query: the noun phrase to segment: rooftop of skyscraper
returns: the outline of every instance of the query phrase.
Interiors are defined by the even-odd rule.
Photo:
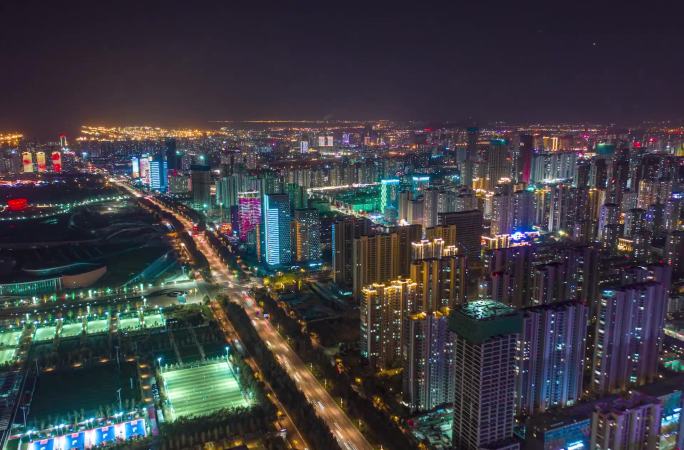
[[[484,299],[467,303],[454,309],[450,315],[449,326],[451,331],[473,343],[480,344],[494,337],[519,333],[522,327],[522,316],[520,312],[502,303],[489,299]]]
[[[459,313],[464,315],[471,319],[480,320],[488,320],[503,316],[508,316],[517,314],[514,309],[502,303],[492,300],[486,299],[484,300],[477,300],[466,304],[457,310]]]

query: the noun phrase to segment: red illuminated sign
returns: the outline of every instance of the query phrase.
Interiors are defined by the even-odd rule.
[[[10,211],[21,211],[25,210],[28,206],[28,200],[25,198],[12,198],[14,199],[9,199],[7,202],[7,206]]]

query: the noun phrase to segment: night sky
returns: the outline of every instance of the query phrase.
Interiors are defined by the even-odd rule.
[[[684,119],[684,2],[636,2],[639,6],[596,0],[590,3],[548,1],[533,6],[528,2],[484,2],[488,6],[468,6],[462,1],[443,2],[316,2],[288,1],[296,6],[226,0],[221,2],[179,1],[49,1],[0,0],[0,130],[19,130],[33,136],[50,137],[63,130],[72,133],[82,124],[131,125],[208,126],[210,120],[279,119],[411,119],[465,121],[600,121],[629,125],[641,120]]]

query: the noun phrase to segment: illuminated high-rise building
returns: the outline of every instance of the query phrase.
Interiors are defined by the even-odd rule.
[[[516,355],[516,410],[519,415],[530,415],[545,411],[550,408],[571,406],[581,399],[582,393],[582,382],[588,318],[587,307],[580,302],[560,302],[523,309],[523,324]]]
[[[505,180],[511,181],[512,164],[508,141],[504,139],[492,139],[485,153],[484,178],[484,188],[492,192],[496,185],[501,183]]]
[[[387,208],[391,207],[397,209],[399,196],[400,180],[396,179],[381,179],[380,202],[380,208],[382,213],[384,214]]]
[[[440,193],[438,189],[434,188],[429,188],[423,191],[423,227],[426,228],[433,227],[437,224],[437,220],[439,196]]]
[[[512,207],[512,186],[508,184],[504,185],[500,185],[496,187],[496,192],[492,197],[492,205],[490,229],[490,235],[493,236],[505,234],[510,234],[512,231],[513,214]]]
[[[146,154],[141,156],[139,161],[140,173],[140,179],[144,185],[149,186],[150,182],[150,160],[149,155]]]
[[[591,385],[592,392],[598,395],[603,395],[623,391],[631,387],[645,384],[656,379],[657,375],[659,352],[661,347],[667,296],[664,282],[647,281],[613,289],[604,290],[598,303]]]
[[[362,288],[373,283],[382,283],[396,278],[400,276],[408,276],[410,271],[411,253],[411,243],[419,240],[421,235],[421,225],[411,225],[410,226],[394,227],[391,232],[369,236],[361,236],[354,239],[353,248],[353,292],[356,299],[360,298]]]
[[[190,178],[186,175],[181,174],[174,170],[169,173],[168,180],[168,190],[170,194],[178,194],[182,195],[190,193]]]
[[[636,235],[646,230],[646,211],[642,209],[637,208],[633,208],[624,213],[624,229],[623,233],[625,237],[632,238]]]
[[[323,136],[318,136],[318,146],[321,147],[333,147],[334,143],[333,136],[331,135],[321,135]]]
[[[286,191],[289,197],[291,210],[293,211],[296,209],[305,209],[308,205],[308,200],[307,196],[306,191],[303,186],[299,185],[295,183],[288,183],[286,186]]]
[[[437,239],[441,239],[443,241],[443,245],[442,249],[444,250],[450,247],[455,247],[458,243],[457,236],[457,232],[456,225],[440,226],[425,229],[425,237],[428,242],[430,242]],[[453,254],[450,249],[448,254]],[[416,259],[421,259],[419,258],[413,258]]]
[[[684,230],[675,230],[668,234],[665,251],[665,260],[672,268],[673,274],[679,275],[684,273]]]
[[[524,190],[513,193],[511,204],[511,221],[512,231],[524,231],[531,230],[534,223],[533,192],[527,190]]]
[[[404,224],[409,223],[409,203],[412,199],[412,192],[407,190],[405,191],[401,191],[399,195],[398,206],[398,212],[397,220],[399,224]]]
[[[411,177],[411,190],[414,195],[416,195],[430,186],[430,176],[424,175],[417,175]]]
[[[578,157],[576,152],[557,152],[555,153],[541,153],[535,154],[532,158],[530,182],[534,183],[567,181],[575,179]],[[584,187],[583,185],[577,187]]]
[[[420,298],[420,306],[419,310],[429,312],[439,310],[445,307],[452,307],[457,304],[465,303],[466,297],[466,257],[457,255],[449,255],[414,261],[411,265],[410,278],[416,283]]]
[[[205,210],[211,207],[211,174],[209,165],[194,164],[191,167],[191,187],[193,202],[196,208]]]
[[[440,238],[434,238],[436,239],[429,240],[425,239],[411,243],[412,251],[412,261],[433,258],[440,258],[442,255],[445,247],[444,240]]]
[[[296,245],[296,260],[299,262],[317,262],[321,260],[321,225],[318,210],[311,208],[305,209],[295,209],[294,214],[295,239]]]
[[[533,147],[534,144],[532,135],[521,135],[519,141],[518,147],[513,149],[513,154],[515,171],[517,175],[515,182],[530,183],[531,167],[532,157],[534,148]]]
[[[360,305],[360,323],[361,355],[366,359],[373,370],[388,368],[405,360],[404,344],[407,340],[407,335],[409,328],[409,315],[413,311],[416,300],[416,285],[409,279],[397,279],[384,283],[373,283],[363,288]]]
[[[402,392],[405,401],[413,411],[428,411],[440,405],[450,404],[453,400],[455,371],[454,363],[452,334],[448,328],[449,309],[444,309],[439,311],[415,313],[408,315],[407,354],[403,369],[403,387]]]
[[[240,189],[239,182],[239,176],[236,174],[229,174],[231,175],[226,175],[216,181],[216,204],[228,212],[231,207],[238,205],[238,194]]]
[[[469,211],[447,212],[438,214],[438,223],[443,226],[456,225],[457,245],[469,259],[480,260],[481,238],[483,234],[483,215],[481,210],[471,210]]]
[[[597,450],[629,449],[640,450],[655,450],[659,448],[659,434],[662,410],[662,405],[658,399],[640,394],[636,392],[627,398],[611,399],[596,406],[592,419],[591,443],[589,448]]]
[[[168,175],[167,162],[162,156],[158,156],[150,161],[150,167],[149,171],[150,175],[150,189],[162,192],[166,192],[168,187]]]
[[[664,204],[670,198],[673,187],[673,182],[667,179],[657,180],[652,180],[644,179],[639,182],[638,193],[637,207],[646,210],[650,206],[657,203]]]
[[[550,137],[548,136],[544,136],[542,137],[543,141],[543,146],[545,151],[555,152],[559,150],[559,138],[555,136]]]
[[[600,211],[600,216],[598,224],[598,233],[597,237],[604,248],[608,248],[612,246],[617,237],[613,236],[611,232],[611,226],[617,226],[619,222],[620,212],[619,205],[612,203],[607,203],[602,205]]]
[[[491,296],[496,300],[514,307],[523,307],[574,299],[590,304],[597,296],[599,252],[596,247],[588,245],[553,244],[511,245],[487,251],[485,260],[488,266]]]
[[[181,169],[181,157],[180,153],[177,148],[177,144],[176,139],[172,138],[168,138],[165,143],[165,155],[167,163],[168,170],[177,170]]]
[[[287,194],[268,194],[264,196],[263,220],[264,224],[265,260],[268,265],[277,266],[292,263],[291,235],[291,216],[290,211],[289,198]]]
[[[478,148],[479,129],[475,127],[471,127],[466,130],[467,135],[467,139],[465,151],[465,156],[461,164],[461,184],[469,188],[472,188],[473,180],[475,176],[474,173],[474,166],[477,158]]]
[[[261,203],[260,196],[258,191],[251,191],[247,192],[238,192],[238,210],[239,232],[239,237],[243,242],[247,240],[249,233],[254,231],[261,220]]]
[[[353,281],[353,255],[354,239],[368,234],[370,227],[370,221],[364,218],[357,218],[348,216],[338,220],[333,223],[331,236],[332,251],[333,280],[338,287],[347,289],[352,287]]]
[[[502,304],[491,300],[478,300],[456,307],[452,312],[450,318],[450,329],[453,333],[454,377],[452,448],[456,450],[476,450],[491,448],[515,448],[504,445],[513,437],[513,430],[515,410],[515,356],[516,346],[522,326],[520,313],[513,309]]]
[[[136,179],[140,177],[140,166],[139,157],[135,156],[134,155],[131,159],[131,177],[132,179]]]

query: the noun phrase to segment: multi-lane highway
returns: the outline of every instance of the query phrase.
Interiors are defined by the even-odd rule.
[[[308,400],[314,407],[319,415],[326,423],[342,449],[349,450],[369,450],[373,448],[340,407],[302,361],[268,320],[261,318],[258,307],[253,299],[245,293],[244,286],[240,285],[201,234],[197,234],[193,236],[199,251],[203,253],[208,260],[215,282],[224,287],[225,292],[241,303],[254,325],[260,337],[273,352],[281,365],[302,391]],[[192,230],[192,223],[184,217],[151,198],[150,199],[160,208],[174,215],[188,230]],[[114,180],[118,185],[139,197],[140,193],[132,189],[125,183]]]

